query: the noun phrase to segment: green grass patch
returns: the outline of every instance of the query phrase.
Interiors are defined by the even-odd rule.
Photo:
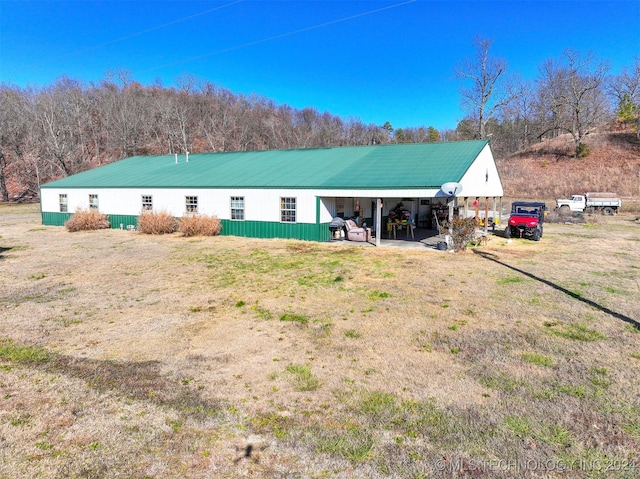
[[[621,289],[616,288],[609,286],[604,286],[603,289],[606,292],[612,294],[624,295],[628,295],[629,294],[625,291]]]
[[[249,421],[252,427],[259,433],[265,433],[269,432],[273,433],[276,438],[283,439],[288,435],[291,428],[294,428],[293,420],[289,417],[283,416],[274,412],[261,414],[251,417]]]
[[[393,394],[382,391],[367,391],[357,396],[356,402],[350,402],[349,406],[357,421],[362,427],[379,430],[394,430],[402,433],[407,438],[427,437],[432,438],[444,437],[451,433],[455,428],[452,424],[452,417],[444,411],[437,407],[435,400],[431,399],[424,401],[403,400]]]
[[[257,317],[264,320],[269,320],[273,319],[273,316],[271,312],[257,305],[251,306],[251,310],[255,312]]]
[[[497,284],[502,285],[507,285],[516,284],[524,282],[524,278],[520,276],[507,276],[509,277],[499,278],[496,282]]]
[[[623,425],[623,430],[628,434],[639,440],[640,440],[640,419],[635,420],[637,421],[633,421]]]
[[[581,323],[574,323],[566,325],[563,330],[554,330],[550,331],[555,335],[567,339],[590,342],[601,340],[606,338],[605,335],[595,330],[589,328],[585,325]]]
[[[540,428],[540,430],[536,433],[535,437],[541,441],[559,448],[567,448],[573,443],[573,435],[569,430],[560,425],[553,424],[549,425],[547,424]]]
[[[584,386],[576,385],[560,384],[556,387],[559,392],[573,397],[580,398],[584,398],[586,395],[586,391]]]
[[[307,391],[315,391],[320,387],[321,383],[318,378],[314,376],[309,365],[289,364],[284,370],[289,373],[293,381],[295,389],[302,392]]]
[[[499,374],[495,376],[489,376],[480,378],[479,381],[481,384],[488,388],[502,391],[507,392],[512,392],[527,385],[526,382],[511,376],[504,374]]]
[[[372,291],[368,296],[370,300],[378,300],[388,298],[391,296],[389,293],[377,291]]]
[[[335,430],[317,429],[309,433],[313,437],[313,441],[316,445],[316,451],[322,453],[334,454],[351,461],[361,462],[370,458],[374,450],[375,442],[371,433],[352,425],[344,429]]]
[[[590,369],[591,375],[589,379],[593,386],[598,389],[608,389],[614,382],[607,377],[608,373],[607,368],[595,367]]]
[[[298,314],[290,313],[286,313],[282,315],[281,314],[280,321],[289,322],[293,322],[305,325],[309,322],[309,318],[307,316]]]
[[[546,356],[540,354],[534,353],[525,353],[520,356],[525,361],[539,366],[552,367],[553,365],[553,360]]]
[[[49,353],[43,348],[15,344],[11,339],[0,339],[0,358],[8,360],[15,363],[28,362],[42,362],[47,361],[50,357]]]
[[[393,422],[399,411],[399,400],[395,395],[388,393],[377,391],[366,393],[359,401],[358,408],[372,423],[381,425]]]
[[[357,339],[361,337],[362,336],[361,333],[358,332],[352,329],[350,330],[348,330],[344,332],[345,337],[353,339]]]
[[[530,435],[532,430],[531,420],[525,417],[513,416],[509,416],[504,419],[504,423],[508,430],[517,436],[522,437]]]
[[[25,425],[29,425],[31,421],[31,417],[28,415],[24,416],[20,416],[10,421],[10,425],[16,427]]]

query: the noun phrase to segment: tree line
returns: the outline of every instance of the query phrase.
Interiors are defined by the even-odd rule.
[[[532,81],[526,81],[509,72],[505,60],[490,55],[491,41],[480,37],[474,40],[475,56],[459,65],[456,72],[462,83],[460,91],[461,103],[467,115],[458,125],[456,130],[461,138],[491,138],[492,147],[497,157],[505,157],[543,139],[569,133],[575,144],[574,157],[588,156],[587,136],[598,126],[617,117],[622,120],[633,124],[638,136],[640,131],[640,57],[636,57],[633,64],[625,67],[620,74],[611,76],[609,62],[597,59],[591,52],[586,54],[570,49],[564,51],[560,58],[547,60],[538,66],[538,77]]]
[[[158,85],[144,86],[133,80],[127,71],[119,70],[97,84],[87,84],[64,76],[45,88],[21,88],[6,84],[0,84],[0,200],[9,201],[11,191],[25,197],[36,198],[41,184],[130,156],[139,155],[302,148],[390,143],[390,129],[366,123],[354,118],[344,119],[326,112],[322,113],[313,108],[296,109],[286,105],[278,105],[263,96],[237,94],[208,82],[200,82],[188,75],[178,78],[175,88]],[[431,141],[427,128],[408,128],[403,134],[406,141],[418,142]]]
[[[18,198],[37,198],[40,184],[134,155],[260,150],[396,143],[415,143],[490,138],[495,155],[503,157],[551,136],[570,132],[576,144],[576,155],[584,154],[585,139],[591,129],[616,115],[639,126],[640,94],[640,59],[617,76],[609,76],[607,63],[570,50],[557,60],[549,60],[540,66],[538,79],[528,83],[509,75],[504,60],[490,56],[491,41],[477,37],[474,43],[476,56],[462,63],[456,72],[461,81],[460,97],[466,116],[454,130],[439,131],[430,125],[395,129],[388,121],[383,125],[366,124],[356,118],[345,119],[313,108],[298,109],[278,104],[263,96],[238,94],[188,75],[178,78],[172,88],[157,84],[145,86],[134,80],[126,69],[111,72],[99,83],[88,84],[64,76],[48,86],[23,88],[8,84],[0,84],[0,200],[7,201],[16,194]]]

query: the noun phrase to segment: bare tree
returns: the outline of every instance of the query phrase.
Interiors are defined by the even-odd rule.
[[[100,101],[103,109],[107,129],[109,136],[108,141],[109,147],[118,149],[121,157],[132,156],[138,153],[138,149],[143,146],[150,139],[145,137],[145,132],[151,121],[150,115],[153,110],[151,102],[142,86],[137,82],[131,80],[126,70],[119,72],[118,79],[122,83],[121,87],[109,78],[102,82],[102,93]]]
[[[494,136],[505,137],[501,139],[504,145],[505,153],[517,151],[529,145],[533,140],[533,126],[535,123],[534,107],[535,101],[535,94],[532,86],[529,82],[521,81],[518,89],[520,94],[508,105],[502,109],[500,128],[496,131]]]
[[[575,156],[581,156],[585,138],[592,129],[610,116],[610,109],[605,97],[604,85],[609,66],[606,62],[598,62],[590,55],[585,56],[573,50],[566,50],[562,61],[558,62],[551,60],[546,61],[541,68],[541,73],[538,83],[538,112],[550,112],[545,119],[545,125],[539,137],[541,137],[550,131],[563,131],[571,134],[575,144]]]
[[[40,139],[39,144],[40,156],[46,161],[50,161],[53,167],[58,169],[65,177],[78,171],[83,161],[83,147],[82,126],[86,121],[86,107],[83,103],[83,92],[78,82],[65,77],[62,77],[51,86],[41,91],[37,96],[35,102],[35,116],[37,127],[36,131]]]
[[[473,43],[477,53],[473,59],[464,61],[461,65],[457,67],[456,74],[458,78],[462,79],[463,84],[460,90],[462,107],[468,112],[468,117],[475,122],[475,138],[483,138],[487,137],[486,126],[489,120],[493,118],[498,111],[508,105],[512,100],[518,96],[519,92],[515,86],[509,83],[506,76],[506,63],[503,59],[491,57],[489,52],[492,41],[477,36]]]
[[[636,57],[634,64],[630,69],[625,67],[619,75],[613,77],[609,83],[609,91],[617,103],[618,114],[625,119],[635,120],[636,126],[636,136],[640,139],[640,57]]]
[[[24,153],[29,129],[27,97],[25,93],[16,87],[5,85],[0,85],[0,198],[4,201],[9,201],[9,191],[7,185],[16,169],[18,162]]]

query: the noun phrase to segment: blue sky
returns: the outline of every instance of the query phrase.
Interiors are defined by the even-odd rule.
[[[47,86],[63,75],[87,82],[100,82],[108,71],[126,67],[143,86],[159,82],[169,88],[181,74],[188,74],[238,93],[259,95],[296,108],[311,107],[337,115],[380,125],[389,120],[393,127],[433,126],[438,129],[453,128],[465,116],[460,107],[459,82],[455,77],[455,66],[474,55],[473,38],[479,36],[493,40],[492,55],[505,59],[510,72],[534,81],[541,61],[552,58],[559,59],[566,48],[595,54],[597,58],[609,61],[614,75],[640,55],[640,0],[477,0],[473,1],[395,0],[232,0],[212,1],[182,0],[0,0],[0,84]]]

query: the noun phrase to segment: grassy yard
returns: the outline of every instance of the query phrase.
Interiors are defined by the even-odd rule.
[[[547,224],[541,242],[493,237],[487,245],[460,253],[353,246],[346,244],[216,237],[149,236],[120,230],[69,233],[63,228],[41,226],[37,206],[0,206],[0,478],[178,478],[261,477],[278,478],[599,477],[636,478],[640,473],[640,228],[633,216],[606,217],[581,225]]]

